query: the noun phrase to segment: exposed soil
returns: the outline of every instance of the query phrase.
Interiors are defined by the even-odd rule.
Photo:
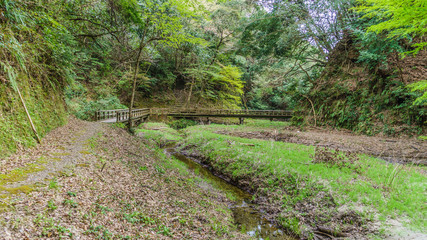
[[[44,165],[43,169],[29,173],[25,179],[8,183],[7,187],[18,187],[31,184],[31,191],[2,195],[2,203],[5,207],[0,214],[0,235],[2,239],[219,239],[244,239],[248,237],[237,232],[232,224],[233,218],[227,206],[229,202],[223,193],[198,187],[196,177],[190,173],[184,174],[169,165],[169,160],[158,152],[147,148],[141,140],[128,134],[125,130],[111,128],[109,124],[92,123],[71,119],[67,125],[52,132],[44,139],[42,144],[32,149],[20,152],[8,159],[2,161],[1,170],[5,176],[18,167],[25,168],[30,162]],[[49,160],[41,163],[40,159]]]
[[[427,141],[423,141],[415,139],[403,138],[398,138],[356,135],[348,131],[327,130],[318,128],[314,128],[309,130],[303,131],[293,127],[288,127],[275,130],[265,130],[246,132],[235,130],[225,130],[215,131],[219,134],[225,134],[245,138],[251,138],[269,140],[288,142],[337,149],[342,151],[362,153],[384,159],[391,162],[407,163],[411,163],[423,165],[427,165]]]

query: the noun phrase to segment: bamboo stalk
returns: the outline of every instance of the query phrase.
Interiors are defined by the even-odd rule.
[[[16,84],[16,89],[18,93],[22,104],[24,108],[28,119],[31,125],[33,131],[36,137],[37,142],[38,142],[40,145],[41,141],[36,130],[31,117],[29,113],[24,100],[22,96],[18,86]]]

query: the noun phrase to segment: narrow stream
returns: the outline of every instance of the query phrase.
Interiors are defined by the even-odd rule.
[[[200,164],[188,157],[178,152],[173,148],[165,149],[166,154],[173,156],[177,159],[186,164],[187,167],[206,180],[199,185],[204,188],[213,188],[221,190],[234,200],[234,204],[232,204],[228,207],[232,210],[234,216],[235,222],[241,232],[244,232],[250,236],[260,240],[269,239],[269,240],[294,239],[285,235],[281,230],[277,228],[266,219],[262,217],[261,213],[256,210],[256,205],[251,203],[252,195],[216,176]]]

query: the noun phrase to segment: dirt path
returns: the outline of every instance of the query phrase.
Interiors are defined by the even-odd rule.
[[[88,146],[90,138],[94,137],[101,132],[102,126],[101,124],[95,123],[72,120],[67,126],[57,129],[50,134],[48,139],[45,139],[42,145],[35,149],[32,149],[27,152],[28,155],[20,153],[13,155],[22,161],[15,162],[11,161],[6,161],[1,165],[2,172],[8,169],[25,166],[23,164],[33,163],[40,166],[40,171],[32,171],[28,173],[25,180],[8,183],[3,187],[10,188],[14,188],[25,185],[30,185],[50,178],[57,173],[71,168],[76,164],[83,161],[89,153],[88,150]],[[22,155],[26,155],[27,157],[21,158]]]
[[[226,207],[229,201],[222,192],[213,192],[199,188],[197,184],[198,178],[158,151],[149,148],[139,139],[130,135],[124,130],[111,128],[109,124],[93,123],[71,119],[67,125],[53,131],[44,139],[42,144],[32,149],[24,150],[1,162],[0,188],[1,192],[0,233],[1,239],[218,239],[241,239],[246,238],[234,229],[232,212]]]
[[[427,165],[427,141],[423,141],[415,139],[401,138],[391,138],[356,135],[349,132],[318,129],[303,131],[290,127],[278,129],[268,129],[256,131],[224,130],[215,131],[217,133],[224,134],[246,138],[252,138],[288,142],[322,147],[326,147],[343,151],[348,151],[367,154],[373,156],[379,157],[392,162],[411,163]]]

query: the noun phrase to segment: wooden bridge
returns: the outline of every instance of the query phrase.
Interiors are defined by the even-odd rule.
[[[95,120],[97,121],[110,123],[121,122],[127,122],[129,119],[129,110],[127,109],[116,109],[114,110],[100,110],[95,113]],[[149,117],[150,115],[150,109],[148,108],[145,108],[141,109],[136,109],[132,110],[131,119],[135,121],[143,121]]]
[[[142,109],[134,109],[132,112],[131,117],[133,121],[145,120],[151,115],[163,115],[178,118],[186,118],[207,117],[209,122],[209,117],[230,117],[239,118],[242,124],[244,118],[264,118],[272,120],[275,119],[288,119],[292,117],[292,111],[286,110],[241,110],[219,109],[181,109],[181,110],[161,108],[144,108]],[[97,121],[113,123],[114,122],[126,122],[129,118],[129,109],[117,109],[115,110],[103,110],[97,111],[95,117]]]

